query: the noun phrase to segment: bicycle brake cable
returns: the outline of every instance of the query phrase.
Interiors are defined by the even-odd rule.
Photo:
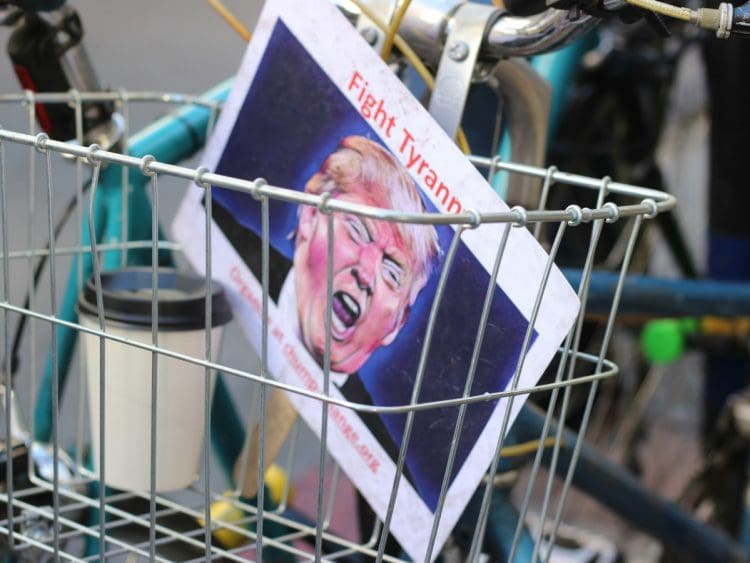
[[[660,0],[624,0],[627,4],[679,20],[688,22],[707,30],[715,31],[718,38],[725,39],[732,35],[750,37],[750,1],[740,6],[736,7],[727,2],[721,2],[717,8],[701,8],[694,10],[686,7],[669,4]]]
[[[14,332],[12,345],[10,352],[11,356],[10,361],[11,380],[15,379],[19,366],[19,353],[23,335],[27,321],[29,317],[26,315],[21,315]],[[47,252],[41,256],[34,269],[32,280],[32,288],[27,291],[24,301],[23,306],[25,310],[29,309],[31,297],[31,291],[38,287],[43,269],[49,256],[50,245],[50,241],[47,241],[45,248]],[[68,202],[53,230],[52,238],[56,240],[78,204],[78,197],[75,193]],[[82,194],[86,193],[90,187],[91,183],[91,179],[87,179],[82,186]]]

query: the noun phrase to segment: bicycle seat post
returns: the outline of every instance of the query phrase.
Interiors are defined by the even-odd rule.
[[[45,13],[9,9],[2,21],[15,27],[7,43],[7,52],[21,87],[39,94],[58,92],[84,93],[101,91],[100,83],[86,51],[83,41],[84,29],[77,12],[69,5]],[[114,115],[114,103],[104,101],[85,103],[80,109],[80,117],[74,104],[62,103],[58,100],[53,103],[37,103],[37,118],[42,129],[52,138],[58,140],[78,139],[86,143],[95,142],[106,149],[110,148],[121,138],[121,129]]]

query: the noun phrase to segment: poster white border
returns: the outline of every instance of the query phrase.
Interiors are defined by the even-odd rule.
[[[230,93],[205,152],[202,165],[214,171],[264,54],[266,46],[277,20],[281,19],[304,48],[356,108],[358,89],[350,87],[355,73],[362,77],[372,95],[385,101],[400,126],[407,128],[420,155],[434,168],[446,184],[452,186],[464,209],[475,209],[484,212],[509,211],[507,207],[418,102],[395,77],[332,4],[325,1],[273,0],[267,1]],[[579,301],[559,269],[552,268],[534,327],[538,335],[526,357],[517,388],[531,388],[545,370],[577,316]],[[386,513],[388,498],[395,474],[394,464],[353,411],[342,409],[346,422],[380,462],[375,474],[360,455],[352,451],[351,442],[340,425],[328,424],[328,449],[382,518]],[[252,342],[259,347],[261,329],[258,301],[262,288],[215,222],[212,226],[213,277],[225,285],[236,316]],[[449,488],[439,525],[433,559],[437,554],[481,480],[497,447],[498,433],[509,401],[501,399]],[[532,316],[537,290],[549,257],[526,229],[511,229],[497,283],[527,320]],[[433,521],[433,514],[406,480],[402,478],[390,530],[414,560],[423,560]],[[205,272],[205,238],[201,227],[205,213],[201,203],[203,190],[194,185],[182,204],[173,225],[173,237],[180,242],[189,261],[198,271]],[[504,224],[486,224],[477,229],[465,231],[461,239],[490,273],[498,245],[485,243],[502,239]],[[283,346],[291,343],[287,337],[280,344],[269,338],[269,370],[278,380],[297,385],[301,384],[284,358]],[[322,420],[320,402],[291,393],[290,397],[308,424],[319,434]],[[380,134],[381,139],[406,167],[410,157],[403,136]],[[321,370],[300,344],[293,348],[299,363],[322,380]],[[426,188],[422,177],[412,175],[424,193],[441,211],[447,211],[445,201]],[[281,323],[275,305],[269,301],[269,328]],[[511,424],[522,407],[525,397],[515,397],[510,418]],[[331,396],[343,398],[331,385]]]

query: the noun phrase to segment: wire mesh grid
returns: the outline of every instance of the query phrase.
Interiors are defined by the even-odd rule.
[[[458,415],[445,475],[452,473],[462,416],[475,404],[507,398],[511,404],[530,396],[543,420],[538,435],[518,453],[506,444],[510,405],[499,429],[494,458],[477,493],[479,501],[463,551],[470,561],[481,557],[488,527],[493,527],[492,498],[517,474],[500,462],[511,456],[524,461],[529,475],[519,506],[520,517],[509,558],[517,551],[523,522],[542,491],[543,502],[533,508],[539,521],[535,554],[550,558],[541,546],[555,537],[600,380],[617,374],[617,367],[605,358],[625,277],[644,221],[675,206],[671,196],[646,188],[478,156],[468,157],[490,177],[500,172],[538,179],[537,206],[495,214],[471,209],[460,214],[412,213],[361,206],[256,181],[222,176],[184,162],[196,147],[189,146],[157,158],[139,153],[141,134],[131,137],[133,107],[166,104],[180,106],[179,114],[149,127],[153,130],[189,120],[184,111],[199,111],[201,131],[193,123],[182,145],[199,144],[214,123],[221,104],[183,95],[124,92],[0,96],[0,107],[14,111],[13,129],[0,128],[0,213],[2,245],[4,363],[5,489],[0,496],[7,504],[0,528],[13,552],[32,561],[48,558],[67,560],[273,560],[277,558],[343,560],[359,554],[388,561],[398,560],[386,547],[398,487],[383,493],[389,500],[385,523],[374,518],[371,530],[340,530],[341,520],[352,520],[345,475],[326,453],[326,437],[333,407],[406,417],[403,446],[397,461],[397,476],[401,474],[413,417],[422,410],[453,407]],[[208,321],[201,348],[184,353],[160,344],[157,314],[143,342],[124,337],[103,325],[101,272],[123,265],[137,252],[144,263],[159,264],[167,253],[180,265],[180,246],[162,239],[159,227],[190,183],[205,189],[206,219],[211,216],[212,188],[218,187],[249,194],[261,202],[263,213],[263,311],[267,311],[269,262],[269,201],[283,201],[316,208],[334,216],[344,213],[391,222],[453,226],[455,235],[438,275],[441,279],[420,354],[428,357],[434,316],[444,298],[443,283],[463,232],[489,222],[506,226],[497,245],[496,276],[510,228],[529,228],[549,252],[513,380],[503,392],[472,394],[471,378],[478,351],[460,360],[469,382],[454,398],[428,402],[417,400],[424,369],[418,368],[410,403],[385,407],[363,405],[272,379],[267,370],[268,324],[263,322],[263,345],[256,364],[248,367],[245,354],[237,364],[216,355]],[[87,416],[83,361],[74,356],[75,336],[90,335],[100,345],[99,376],[105,382],[104,344],[114,342],[152,356],[151,386],[149,486],[144,492],[126,492],[99,485],[107,480],[106,450],[117,446],[106,441],[103,384],[99,389],[99,432],[96,448]],[[201,369],[205,382],[201,404],[190,405],[202,418],[202,463],[193,484],[173,494],[156,492],[157,420],[158,369],[165,357]],[[542,381],[533,388],[518,388],[518,379],[550,270],[566,246],[576,249],[581,314]],[[244,479],[256,480],[257,497],[243,497],[244,484],[216,469],[215,457],[227,452],[212,428],[215,371],[226,381],[244,385],[235,400],[243,404],[242,427],[256,427],[258,460],[250,460],[251,432],[239,431],[240,466],[258,468]],[[278,390],[305,396],[321,405],[320,437],[310,454],[310,433],[298,422],[277,461],[287,477],[274,493],[263,486],[267,429],[273,426],[268,404]],[[606,310],[593,311],[600,319],[599,337],[584,350],[589,283],[597,262],[597,245],[612,230],[620,241],[619,277]],[[65,104],[75,111],[79,142],[60,142],[36,133],[36,114],[40,104]],[[112,103],[120,120],[117,143],[108,151],[83,134],[86,103]],[[90,275],[95,283],[99,317],[93,325],[82,325],[75,311],[63,311],[67,291],[79,292]],[[313,476],[306,515],[292,502],[302,457]],[[120,235],[101,240],[101,213],[92,202],[107,197],[118,216],[105,218],[118,225]],[[577,403],[579,436],[572,445],[556,421],[565,419]],[[133,217],[132,193],[148,194],[148,216]],[[549,197],[565,187],[571,188],[569,204],[548,210]],[[207,279],[211,277],[211,232],[204,221],[195,228],[205,233]],[[554,496],[553,476],[565,446],[573,458],[564,464]],[[481,343],[489,304],[485,301],[475,341]],[[442,487],[433,529],[437,527],[447,491]],[[146,224],[134,241],[131,223]],[[211,319],[211,299],[206,295],[205,319]],[[157,295],[152,292],[152,313],[158,310]],[[326,368],[324,389],[328,389],[330,373]],[[551,470],[539,471],[544,458]],[[103,173],[119,181],[102,181]],[[332,338],[328,319],[326,341]]]

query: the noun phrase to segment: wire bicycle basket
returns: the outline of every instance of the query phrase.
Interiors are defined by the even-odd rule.
[[[277,390],[302,396],[318,405],[326,424],[335,424],[335,410],[398,416],[409,422],[420,413],[449,408],[457,413],[506,399],[511,405],[529,399],[513,428],[522,427],[510,444],[507,427],[495,429],[497,452],[483,482],[445,547],[476,556],[487,549],[493,525],[492,501],[500,496],[527,521],[533,511],[538,518],[531,535],[543,559],[561,523],[599,381],[616,375],[618,368],[606,356],[624,283],[643,222],[674,207],[674,198],[657,190],[564,172],[477,156],[467,157],[491,179],[498,173],[531,178],[536,205],[487,214],[480,209],[459,214],[430,213],[395,218],[376,208],[346,209],[322,196],[305,197],[290,188],[211,173],[189,159],[213,126],[221,102],[176,94],[122,92],[0,95],[1,122],[8,128],[0,128],[0,195],[2,250],[4,344],[5,488],[0,495],[7,508],[0,524],[9,551],[31,560],[52,557],[70,561],[126,558],[259,560],[344,559],[359,554],[375,558],[381,550],[382,522],[373,517],[369,534],[354,526],[349,514],[357,499],[341,468],[325,454],[325,444],[298,421],[276,461],[276,478],[256,468],[251,474],[257,497],[243,496],[243,482],[236,482],[237,464],[247,469],[251,437],[263,453],[275,422],[268,413]],[[333,214],[345,212],[415,224],[449,225],[458,233],[486,223],[531,230],[550,253],[549,267],[562,261],[582,304],[575,324],[539,384],[530,388],[513,387],[492,393],[459,390],[453,398],[370,407],[271,378],[259,357],[252,362],[234,323],[224,333],[237,341],[219,351],[207,325],[198,327],[197,345],[180,350],[158,331],[159,320],[142,325],[146,336],[139,339],[104,326],[104,303],[96,298],[107,272],[140,262],[149,283],[158,273],[152,264],[189,271],[179,245],[165,239],[159,228],[189,185],[202,186],[210,203],[214,187],[235,190],[266,202],[297,202]],[[202,384],[190,405],[199,421],[198,475],[176,491],[160,492],[147,486],[136,492],[115,488],[104,470],[106,487],[99,480],[107,449],[119,447],[95,429],[87,413],[104,422],[104,390],[87,387],[83,353],[73,351],[77,336],[88,338],[95,346],[120,346],[123,364],[144,353],[158,365],[170,360],[197,370]],[[87,103],[112,103],[121,119],[111,148],[52,140],[35,130],[36,103],[72,105],[79,125]],[[622,250],[611,291],[592,311],[588,305],[597,247],[605,232],[615,232]],[[160,447],[152,417],[147,434],[138,436],[149,456],[144,479],[154,479]],[[176,111],[132,138],[130,132],[165,104]],[[79,317],[79,294],[92,279],[91,323]],[[153,157],[142,152],[150,134],[175,139]],[[204,319],[218,306],[207,283],[202,302]],[[577,435],[562,429],[571,409],[578,409]],[[558,208],[546,208],[551,197],[565,186],[567,200]],[[115,218],[98,215],[94,197],[120,213]],[[454,360],[466,372],[478,358],[470,353]],[[593,339],[584,328],[593,316],[601,329]],[[156,410],[149,366],[147,376],[153,418]],[[229,414],[217,408],[217,399],[240,410]],[[205,221],[195,225],[198,239],[205,240]],[[144,291],[149,308],[157,301],[156,292]],[[426,357],[437,352],[422,341],[418,343]],[[447,456],[453,460],[461,442],[455,439]],[[270,339],[267,320],[259,328]],[[448,262],[435,275],[448,274]],[[510,551],[522,549],[516,538]],[[399,560],[386,551],[383,560]],[[542,293],[547,280],[537,280]],[[516,479],[523,466],[526,478]]]

